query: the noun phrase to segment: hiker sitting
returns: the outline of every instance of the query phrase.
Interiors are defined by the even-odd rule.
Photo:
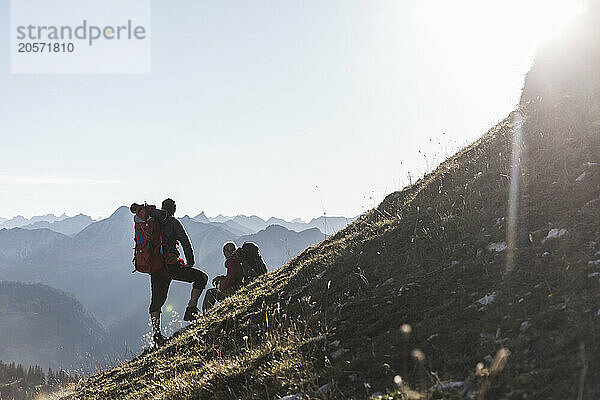
[[[161,346],[165,340],[161,333],[160,324],[160,316],[162,307],[166,301],[169,287],[172,280],[188,282],[193,284],[190,299],[184,315],[184,321],[193,321],[199,316],[197,305],[200,296],[205,287],[209,277],[200,270],[193,267],[195,262],[193,248],[187,233],[180,221],[174,217],[176,205],[172,199],[167,199],[162,202],[162,209],[167,213],[162,229],[162,237],[166,266],[151,275],[151,282],[152,298],[150,308],[154,342],[157,346]],[[186,262],[179,258],[180,254],[177,246],[179,242],[183,248]]]
[[[241,247],[237,249],[235,253],[236,257],[242,266],[243,280],[243,285],[248,284],[259,276],[267,273],[267,267],[260,254],[258,246],[252,242],[245,242]]]
[[[232,242],[227,242],[223,248],[223,253],[226,259],[225,263],[225,267],[227,270],[227,276],[217,276],[212,281],[215,288],[209,289],[206,293],[202,307],[204,313],[218,302],[222,301],[242,286],[243,275],[242,274],[242,267],[236,256],[236,245]]]

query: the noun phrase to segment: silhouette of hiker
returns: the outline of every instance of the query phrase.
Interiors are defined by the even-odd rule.
[[[227,276],[217,276],[212,281],[215,288],[207,290],[202,307],[203,312],[205,312],[216,304],[217,301],[221,301],[233,293],[242,286],[243,277],[242,270],[242,266],[236,255],[236,245],[232,242],[227,242],[223,247],[223,253],[226,259],[225,263],[225,267],[227,270]]]
[[[262,275],[267,273],[267,267],[259,251],[259,247],[253,242],[244,242],[242,246],[235,251],[235,256],[242,266],[243,280],[243,285],[247,285],[255,279]]]
[[[162,208],[166,213],[166,219],[163,224],[163,233],[162,237],[166,260],[166,267],[152,274],[151,279],[152,298],[149,311],[151,316],[153,331],[153,338],[156,345],[161,346],[165,340],[161,333],[160,324],[161,309],[167,298],[168,290],[172,280],[193,283],[190,299],[184,315],[184,321],[194,321],[199,315],[197,306],[198,300],[208,281],[208,276],[199,269],[192,268],[194,264],[194,255],[192,246],[188,235],[180,221],[174,217],[176,209],[175,201],[169,198],[162,202]],[[183,247],[186,263],[179,258],[180,254],[177,247],[178,242]]]

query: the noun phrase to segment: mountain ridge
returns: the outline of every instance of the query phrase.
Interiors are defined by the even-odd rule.
[[[0,281],[0,334],[3,339],[0,345],[0,358],[6,362],[10,361],[27,365],[39,364],[45,368],[62,369],[81,369],[86,360],[105,361],[104,356],[110,353],[111,347],[107,331],[73,295],[47,285]]]
[[[238,235],[253,234],[271,225],[280,225],[297,232],[316,227],[326,234],[334,233],[356,219],[356,217],[350,217],[322,216],[314,218],[306,222],[297,217],[290,221],[272,216],[265,220],[255,215],[248,216],[241,214],[231,217],[220,215],[211,219],[202,212],[194,217],[188,215],[184,216],[203,223],[223,224],[218,226],[224,226],[229,230]],[[40,216],[34,216],[29,219],[19,215],[10,219],[0,217],[0,229],[23,228],[29,230],[47,228],[56,232],[63,233],[69,236],[74,236],[80,232],[96,220],[83,213],[70,217],[64,213],[59,216],[48,214]],[[115,213],[125,213],[126,206],[121,206],[107,218],[113,217]]]
[[[77,234],[92,223],[95,221],[92,218],[81,213],[72,217],[68,217],[51,222],[47,221],[39,221],[22,226],[21,228],[30,230],[46,228],[59,233],[62,233],[69,236],[73,236]]]
[[[53,214],[49,214],[38,216],[34,216],[29,219],[22,216],[21,214],[9,219],[7,218],[0,218],[0,229],[5,228],[9,229],[19,227],[30,224],[41,222],[45,222],[52,223],[61,221],[69,217],[64,213],[57,217],[57,216]]]

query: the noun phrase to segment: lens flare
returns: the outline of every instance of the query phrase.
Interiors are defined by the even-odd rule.
[[[517,244],[519,211],[520,187],[522,145],[522,136],[523,116],[521,111],[516,111],[512,114],[514,131],[513,137],[511,161],[511,169],[509,189],[507,217],[507,242],[505,275],[510,273],[514,266],[514,261]]]

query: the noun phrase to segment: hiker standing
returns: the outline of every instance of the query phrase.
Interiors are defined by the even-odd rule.
[[[225,263],[225,267],[227,270],[227,276],[218,276],[213,279],[213,284],[215,288],[209,289],[206,293],[202,307],[203,312],[205,312],[216,304],[217,301],[221,301],[233,293],[242,286],[243,279],[242,266],[236,255],[236,245],[232,242],[227,242],[223,247],[223,253],[226,259]]]
[[[180,221],[174,217],[176,209],[175,201],[169,198],[162,202],[162,209],[166,214],[166,218],[162,225],[162,245],[165,257],[165,267],[151,274],[151,282],[152,298],[149,311],[151,316],[154,343],[160,347],[165,340],[161,333],[160,319],[161,309],[167,298],[168,290],[172,280],[193,283],[190,299],[184,315],[184,321],[193,321],[199,316],[197,305],[200,296],[206,285],[208,277],[204,272],[193,267],[195,262],[193,248],[187,233]],[[182,246],[185,257],[185,264],[181,258],[177,246],[178,242]]]

